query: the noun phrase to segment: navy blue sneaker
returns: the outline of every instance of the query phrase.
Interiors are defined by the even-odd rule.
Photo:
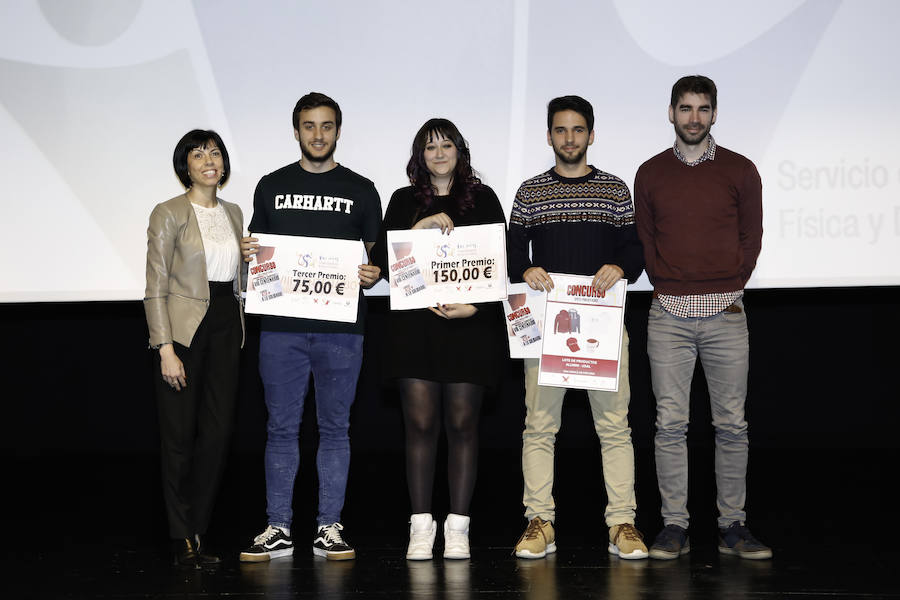
[[[745,559],[757,560],[772,559],[772,550],[757,540],[743,523],[739,521],[735,521],[727,528],[719,530],[719,542],[718,549],[721,554],[738,556]]]
[[[674,524],[666,525],[656,537],[649,551],[649,557],[661,560],[672,560],[690,552],[690,545],[687,530]]]

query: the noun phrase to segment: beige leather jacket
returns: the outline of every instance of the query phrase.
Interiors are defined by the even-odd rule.
[[[209,290],[204,249],[198,223],[193,209],[186,195],[182,194],[156,206],[149,217],[148,242],[144,306],[149,330],[149,345],[154,348],[173,341],[189,347],[198,327],[205,315],[209,304]],[[242,211],[238,205],[217,199],[224,207],[232,223],[237,241],[242,237],[243,225]],[[235,277],[235,294],[238,300],[242,329],[244,329],[243,304],[241,300],[243,260],[240,260]]]

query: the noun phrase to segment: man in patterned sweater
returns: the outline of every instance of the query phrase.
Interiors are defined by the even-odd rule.
[[[751,559],[771,559],[772,551],[755,539],[744,524],[748,449],[747,423],[744,417],[749,360],[748,329],[742,301],[743,289],[753,271],[761,247],[762,227],[761,179],[752,161],[717,144],[709,132],[717,117],[717,89],[712,80],[702,76],[686,76],[674,83],[668,113],[676,134],[675,145],[643,163],[635,177],[635,199],[638,231],[644,246],[647,272],[654,289],[648,324],[648,351],[653,391],[657,402],[655,453],[664,527],[653,543],[649,556],[659,559],[673,559],[688,552],[688,469],[686,435],[688,427],[691,383],[698,355],[707,378],[716,443],[715,461],[720,553]]]
[[[621,179],[587,164],[586,153],[594,138],[592,106],[578,96],[564,96],[549,102],[547,142],[555,152],[555,167],[521,184],[513,204],[509,230],[509,273],[513,281],[524,281],[536,290],[548,291],[554,287],[549,272],[593,276],[593,287],[604,292],[622,278],[634,282],[643,269],[642,249],[635,229],[632,200],[628,188]],[[538,386],[538,359],[525,359],[526,417],[523,439],[524,512],[529,524],[514,549],[519,558],[540,558],[556,550],[554,527],[555,507],[552,492],[554,473],[554,443],[560,424],[565,388]],[[634,458],[631,434],[627,419],[630,396],[628,376],[628,335],[624,331],[618,392],[588,391],[594,426],[601,443],[602,462],[608,501],[604,517],[609,528],[609,552],[627,559],[647,558],[648,552],[635,526]]]

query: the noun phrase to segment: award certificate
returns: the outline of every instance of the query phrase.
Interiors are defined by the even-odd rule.
[[[542,290],[534,290],[526,283],[508,284],[507,289],[508,297],[503,302],[510,353],[510,358],[540,358],[543,335],[543,327],[546,299],[546,293]]]
[[[585,389],[617,391],[623,332],[626,282],[622,279],[606,292],[599,292],[591,286],[593,277],[551,273],[555,288],[547,293],[543,332],[543,340],[538,381],[540,385]]]
[[[362,241],[267,234],[250,234],[258,239],[260,247],[249,266],[245,311],[250,313],[331,321],[353,322],[357,320],[359,285],[358,266],[368,262]]]
[[[506,285],[507,281],[505,227],[500,223],[494,224],[455,227],[449,234],[443,234],[440,229],[387,231],[390,292],[391,310],[404,310],[426,308],[437,304],[489,302],[506,298]]]

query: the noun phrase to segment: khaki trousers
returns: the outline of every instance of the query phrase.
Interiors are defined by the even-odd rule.
[[[634,454],[630,429],[627,418],[630,399],[630,388],[628,376],[628,335],[623,330],[622,357],[620,367],[618,392],[587,391],[594,422],[594,427],[600,441],[603,472],[608,501],[605,513],[607,527],[625,523],[634,523],[636,504],[634,489]],[[522,459],[524,486],[523,500],[526,518],[530,520],[536,517],[551,521],[555,521],[555,505],[552,493],[554,478],[554,453],[556,436],[560,428],[565,388],[538,385],[539,359],[525,359],[524,363],[526,394],[525,398],[526,412]]]

